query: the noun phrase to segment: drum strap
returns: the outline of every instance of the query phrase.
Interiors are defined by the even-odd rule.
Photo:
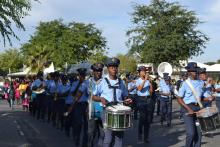
[[[116,89],[119,89],[121,81],[121,80],[119,77],[118,80],[119,82],[114,85],[116,85],[118,86],[112,86],[107,78],[105,78],[105,79],[107,83],[109,88],[112,89],[113,89],[113,96],[114,102],[117,102],[116,93]],[[117,85],[117,84],[118,84],[119,85]]]
[[[199,97],[195,90],[195,89],[191,83],[190,79],[187,79],[186,82],[187,84],[190,88],[192,92],[200,107],[201,108],[203,108],[203,106]]]

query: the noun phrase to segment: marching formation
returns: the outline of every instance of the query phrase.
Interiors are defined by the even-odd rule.
[[[149,68],[142,66],[138,67],[137,74],[128,74],[124,77],[120,79],[118,68],[120,64],[120,60],[116,58],[109,58],[105,64],[99,63],[92,64],[91,69],[77,67],[78,74],[71,74],[67,75],[57,72],[49,73],[45,79],[42,72],[39,72],[33,81],[25,86],[19,88],[23,96],[23,104],[26,97],[31,115],[40,120],[50,123],[55,127],[64,131],[66,135],[73,138],[76,146],[91,147],[122,147],[123,143],[124,133],[127,129],[131,128],[133,119],[138,121],[138,144],[149,143],[150,139],[151,125],[153,121],[155,111],[160,117],[160,122],[163,127],[172,127],[172,102],[175,98],[180,105],[180,119],[184,120],[186,132],[186,147],[201,147],[202,135],[216,130],[220,125],[218,110],[220,110],[220,87],[219,80],[214,86],[213,79],[207,76],[206,69],[198,67],[196,63],[190,62],[186,67],[187,72],[183,73],[180,80],[173,84],[170,73],[164,72],[162,77],[155,76],[151,76],[149,72]],[[107,74],[103,75],[104,65],[107,69]],[[92,75],[88,76],[89,70],[92,70]],[[214,99],[217,108],[213,104]]]

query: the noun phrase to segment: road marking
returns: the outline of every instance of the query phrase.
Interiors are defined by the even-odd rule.
[[[20,135],[23,136],[24,136],[24,134],[20,129],[19,131]]]
[[[1,116],[6,116],[10,114],[11,113],[3,113],[5,114],[1,114]]]
[[[23,144],[17,147],[30,147],[32,145],[28,143],[24,143],[26,144]]]
[[[32,125],[31,124],[30,122],[29,124],[27,120],[23,120],[34,130],[37,134],[40,134],[40,132],[37,128]]]

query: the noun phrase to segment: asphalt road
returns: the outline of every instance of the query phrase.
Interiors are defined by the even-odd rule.
[[[34,118],[30,116],[28,112],[22,110],[20,106],[15,105],[14,110],[11,110],[6,102],[0,101],[0,147],[74,147],[74,143],[71,139],[66,137],[63,132],[54,128],[51,124],[39,121]],[[179,107],[174,100],[173,106],[174,110],[173,111],[173,116],[174,118],[172,123],[172,127],[169,128],[165,126],[161,126],[159,122],[159,117],[155,116],[154,122],[152,125],[150,133],[150,143],[146,144],[137,144],[137,121],[134,121],[133,127],[129,130],[125,132],[125,136],[124,145],[126,147],[183,147],[185,142],[185,132],[184,123],[178,119],[178,111]],[[213,137],[203,137],[202,147],[220,147],[220,133],[216,133]]]

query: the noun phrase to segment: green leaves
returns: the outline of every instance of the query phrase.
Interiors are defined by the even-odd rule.
[[[44,48],[44,55],[40,56],[41,57],[40,61],[48,60],[53,61],[56,67],[60,67],[62,68],[65,63],[72,64],[76,63],[83,60],[93,60],[94,62],[96,55],[100,59],[104,57],[106,50],[106,41],[104,37],[102,37],[102,32],[93,25],[95,24],[87,24],[75,22],[67,23],[69,24],[64,24],[62,20],[61,19],[48,22],[41,22],[39,26],[36,28],[36,32],[34,34],[28,42],[22,46],[22,52],[27,58],[31,56],[35,59],[36,52],[38,55],[38,50],[35,48]]]
[[[169,3],[164,0],[152,0],[151,5],[138,5],[134,6],[134,11],[132,14],[132,20],[134,27],[126,32],[129,37],[129,39],[127,43],[130,48],[129,54],[136,52],[140,53],[142,58],[141,61],[154,63],[157,65],[160,63],[165,61],[175,65],[179,65],[179,60],[185,60],[193,56],[197,56],[203,53],[203,48],[205,48],[205,44],[208,40],[207,36],[195,28],[200,22],[196,16],[195,11],[189,11],[182,7],[177,3]]]
[[[12,42],[11,44],[11,37],[16,37],[14,38],[19,39],[12,29],[12,23],[14,23],[16,27],[22,30],[25,30],[25,28],[21,21],[24,17],[28,15],[28,11],[30,11],[31,7],[31,0],[1,0],[0,3],[0,32],[2,37],[1,41],[3,40],[5,46],[7,40],[11,46]]]
[[[9,69],[10,69],[11,72],[16,72],[23,67],[23,57],[19,51],[18,49],[9,49],[2,52],[1,51],[0,58],[0,71],[4,71],[4,72],[8,73]]]
[[[120,67],[119,65],[120,72],[124,73],[127,72],[135,72],[137,68],[137,63],[135,59],[130,56],[126,55],[118,54],[117,57],[120,61]]]

